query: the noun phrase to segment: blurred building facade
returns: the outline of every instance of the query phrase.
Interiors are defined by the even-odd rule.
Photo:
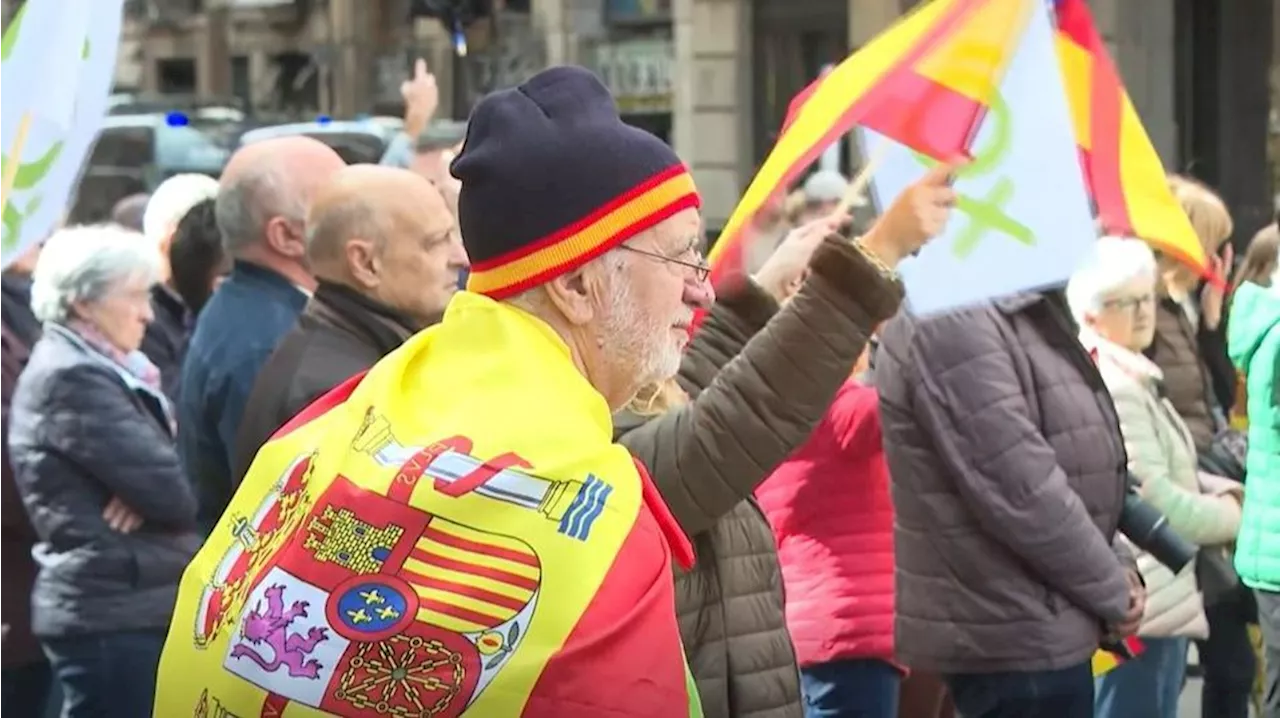
[[[916,3],[909,0],[493,0],[498,11],[468,28],[469,57],[457,60],[447,33],[435,20],[408,21],[410,0],[132,0],[117,80],[120,89],[238,98],[258,111],[326,114],[399,113],[398,87],[414,57],[425,55],[441,83],[442,111],[461,118],[485,91],[516,84],[547,64],[578,63],[595,69],[612,89],[627,119],[670,141],[691,166],[703,194],[709,226],[721,225],[772,143],[790,98],[828,64],[840,61]],[[1167,166],[1188,171],[1220,188],[1236,211],[1242,233],[1260,226],[1273,209],[1273,162],[1280,148],[1267,149],[1280,125],[1273,108],[1280,107],[1280,15],[1273,0],[1089,0],[1135,104]]]

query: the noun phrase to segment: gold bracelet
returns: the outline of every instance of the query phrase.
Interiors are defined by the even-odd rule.
[[[862,257],[868,261],[884,278],[892,282],[896,282],[900,280],[900,276],[896,270],[890,267],[879,257],[865,246],[860,237],[851,242],[854,247]]]

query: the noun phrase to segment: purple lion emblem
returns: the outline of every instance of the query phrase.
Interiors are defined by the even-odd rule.
[[[258,664],[265,671],[274,672],[283,666],[287,668],[289,676],[316,679],[322,666],[318,661],[306,658],[320,642],[327,640],[326,629],[321,627],[310,627],[305,637],[298,632],[290,633],[289,627],[295,619],[307,617],[308,601],[294,601],[288,610],[284,610],[283,585],[275,585],[264,591],[268,609],[264,614],[261,610],[261,600],[245,618],[242,627],[242,634],[249,643],[239,643],[232,649],[231,656],[235,658],[247,658]],[[256,646],[264,644],[273,650],[273,658],[269,661],[249,644]]]

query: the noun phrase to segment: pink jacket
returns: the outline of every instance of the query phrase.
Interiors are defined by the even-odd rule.
[[[893,514],[875,390],[851,379],[838,391],[829,410],[806,443],[796,450],[756,491],[757,500],[774,529],[785,587],[787,622],[801,667],[840,659],[873,658],[891,661],[894,655],[894,569]]]

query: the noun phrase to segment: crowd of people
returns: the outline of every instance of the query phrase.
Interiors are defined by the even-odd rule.
[[[152,715],[157,671],[183,571],[222,517],[262,446],[297,413],[424,335],[438,356],[476,354],[469,377],[429,375],[426,383],[490,381],[548,347],[592,399],[549,407],[546,431],[590,424],[607,405],[612,435],[581,439],[626,447],[663,506],[692,548],[694,562],[653,579],[683,649],[694,703],[651,714],[631,705],[539,703],[524,715],[703,715],[709,718],[1175,717],[1193,642],[1204,674],[1203,718],[1280,715],[1280,225],[1264,227],[1234,261],[1231,212],[1207,186],[1176,176],[1169,181],[1214,265],[1209,279],[1133,237],[1103,236],[1068,284],[923,317],[906,310],[897,266],[942,230],[956,201],[946,163],[912,185],[864,229],[839,209],[848,184],[838,173],[819,171],[758,223],[745,277],[711,288],[693,179],[661,140],[623,124],[600,81],[580,68],[554,68],[479,103],[467,126],[435,120],[435,81],[421,64],[405,87],[406,129],[381,165],[346,165],[328,146],[303,136],[268,140],[238,150],[219,178],[175,175],[114,224],[61,228],[4,272],[4,711],[40,717],[54,690],[63,717]],[[1197,550],[1195,560],[1174,571],[1139,538],[1119,532],[1129,496],[1142,498]],[[610,679],[645,686],[647,663],[597,645]],[[1094,651],[1136,635],[1141,650],[1095,679]],[[468,324],[493,328],[485,346],[463,347]]]

